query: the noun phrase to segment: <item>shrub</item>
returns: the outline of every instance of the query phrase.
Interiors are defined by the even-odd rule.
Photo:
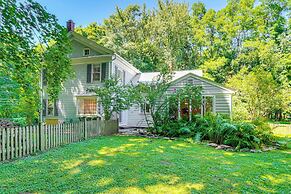
[[[256,126],[248,123],[239,123],[237,124],[236,125],[236,130],[230,135],[225,139],[224,143],[231,146],[235,147],[235,149],[248,148],[259,148],[260,143],[261,143],[259,138],[257,137],[256,136],[255,130]]]
[[[19,126],[26,126],[27,124],[26,118],[24,117],[20,117],[18,118],[14,118],[10,120],[16,125]]]
[[[3,127],[8,127],[21,126],[25,126],[27,125],[26,118],[22,117],[18,117],[20,118],[3,119],[0,119],[0,126]]]
[[[267,121],[263,118],[258,118],[251,122],[256,126],[256,135],[257,135],[260,140],[261,138],[262,143],[265,144],[271,144],[274,140],[274,138],[272,130],[270,126]]]
[[[209,114],[203,117],[199,115],[193,115],[191,122],[184,120],[171,120],[158,126],[153,132],[163,136],[173,137],[177,137],[181,136],[186,137],[192,137],[195,142],[199,142],[203,140],[207,140],[219,144],[226,144],[238,149],[236,150],[246,148],[251,149],[258,148],[262,146],[262,144],[270,144],[274,141],[271,129],[267,123],[260,119],[258,119],[250,123],[242,122],[234,122],[227,118],[221,115]]]

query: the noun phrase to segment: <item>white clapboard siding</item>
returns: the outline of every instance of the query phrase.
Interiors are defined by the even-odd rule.
[[[193,76],[189,75],[182,79],[177,82],[175,82],[169,88],[167,92],[171,93],[178,89],[184,87],[188,82],[189,84],[188,80],[190,77],[193,81],[193,85],[200,86],[202,86],[202,95],[211,95],[215,96],[215,112],[217,113],[226,114],[230,114],[231,112],[231,93],[229,93],[229,91],[215,85],[202,80],[198,79]],[[140,113],[139,106],[140,105],[134,104],[128,111],[128,126],[131,127],[147,127],[147,123],[146,123],[144,114]]]

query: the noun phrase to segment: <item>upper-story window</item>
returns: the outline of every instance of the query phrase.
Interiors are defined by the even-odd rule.
[[[106,73],[107,63],[99,63],[97,64],[87,64],[87,83],[102,82],[106,79]]]
[[[92,66],[92,70],[91,73],[92,71],[91,79],[92,77],[92,82],[99,81],[101,81],[101,64],[93,64]]]
[[[191,84],[191,86],[194,82],[194,79],[192,78],[188,78],[187,80],[187,84]]]
[[[89,48],[85,48],[83,51],[83,56],[89,56],[90,54],[90,49]]]

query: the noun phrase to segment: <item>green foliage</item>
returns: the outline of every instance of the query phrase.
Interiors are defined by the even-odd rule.
[[[263,104],[262,110],[265,117],[280,119],[290,114],[290,98],[286,99],[290,90],[290,69],[291,65],[290,26],[290,3],[286,0],[262,0],[258,1],[252,0],[234,0],[228,1],[226,7],[216,11],[212,9],[207,10],[204,4],[200,2],[193,4],[190,9],[186,3],[181,3],[170,0],[159,0],[157,9],[149,9],[145,6],[131,5],[123,9],[117,8],[116,12],[100,25],[93,23],[86,27],[79,29],[80,33],[110,48],[123,56],[142,71],[158,71],[166,65],[170,70],[178,70],[198,68],[204,70],[204,76],[220,83],[232,82],[243,70],[247,74],[258,69],[268,72],[275,82],[276,87],[275,91],[279,90],[279,96],[275,99],[284,103],[284,105],[268,107],[268,105]],[[243,112],[242,117],[248,117],[248,111],[244,108],[252,106],[247,102],[238,101],[233,107],[235,113]],[[240,83],[233,83],[231,87],[240,91]]]
[[[6,103],[1,103],[0,112],[0,117],[27,117],[27,122],[31,124],[38,115],[39,107],[39,80],[41,69],[44,68],[48,71],[47,79],[49,84],[47,90],[52,98],[57,98],[58,95],[62,88],[62,84],[69,75],[71,70],[69,64],[68,54],[70,53],[70,43],[68,38],[66,29],[58,24],[56,17],[48,12],[38,3],[32,0],[17,1],[15,0],[7,0],[5,1],[0,1],[0,35],[1,39],[0,44],[0,81],[1,85],[0,96],[0,100]]]
[[[10,120],[16,125],[19,126],[27,126],[27,124],[26,117],[21,117],[19,118],[14,118]]]
[[[169,107],[172,104],[177,104],[179,99],[182,101],[186,99],[195,102],[200,102],[198,103],[193,103],[193,108],[195,108],[194,104],[198,107],[200,103],[202,98],[202,87],[200,87],[188,84],[185,87],[179,88],[174,92],[167,92],[170,86],[171,86],[172,74],[168,72],[161,72],[156,79],[151,82],[147,83],[140,83],[137,87],[138,94],[139,98],[136,101],[140,104],[148,103],[150,108],[148,114],[144,111],[145,119],[148,125],[156,129],[159,126],[166,125],[169,120],[171,120],[169,112],[170,112]],[[169,134],[173,134],[170,131]]]
[[[85,27],[80,26],[75,29],[75,33],[76,32],[87,38],[92,40],[98,43],[99,44],[103,44],[103,39],[105,36],[105,30],[104,26],[100,25],[99,25],[95,22],[94,22]]]
[[[157,127],[157,130],[152,130],[152,132],[165,136],[176,137],[182,136],[187,137],[192,137],[196,142],[200,142],[202,140],[207,140],[219,144],[226,144],[231,146],[238,150],[245,148],[256,149],[260,148],[263,145],[269,145],[274,142],[274,138],[271,129],[267,123],[259,119],[255,120],[251,123],[241,122],[234,122],[226,119],[221,115],[208,114],[208,115],[203,117],[199,115],[194,115],[192,121],[179,120],[181,121],[173,120],[168,122],[162,125]]]
[[[110,120],[112,117],[114,113],[119,114],[121,110],[126,110],[131,106],[132,106],[138,97],[137,94],[135,87],[128,85],[122,85],[118,79],[113,78],[105,80],[104,84],[102,87],[94,88],[90,89],[93,90],[96,94],[100,103],[102,104],[104,115],[105,120]]]
[[[290,97],[287,95],[282,96],[283,92],[280,87],[273,78],[270,72],[265,71],[261,68],[255,68],[252,72],[248,73],[246,69],[242,69],[239,74],[238,74],[231,79],[230,80],[228,85],[231,87],[236,87],[238,88],[233,99],[234,107],[237,107],[239,109],[234,111],[234,118],[245,119],[253,119],[259,117],[266,117],[270,114],[275,110],[286,109],[290,102]]]

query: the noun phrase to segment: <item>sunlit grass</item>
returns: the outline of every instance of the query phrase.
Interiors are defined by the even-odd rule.
[[[272,130],[275,136],[282,137],[287,137],[291,138],[291,124],[285,124],[281,125],[277,125],[279,126],[272,125],[273,130],[272,128]]]
[[[102,137],[52,150],[42,154],[8,163],[0,163],[0,193],[77,193],[81,192],[94,193],[175,193],[270,193],[288,193],[290,189],[291,175],[291,159],[290,150],[274,151],[263,153],[240,153],[220,151],[207,146],[179,141],[115,136],[117,137]]]

